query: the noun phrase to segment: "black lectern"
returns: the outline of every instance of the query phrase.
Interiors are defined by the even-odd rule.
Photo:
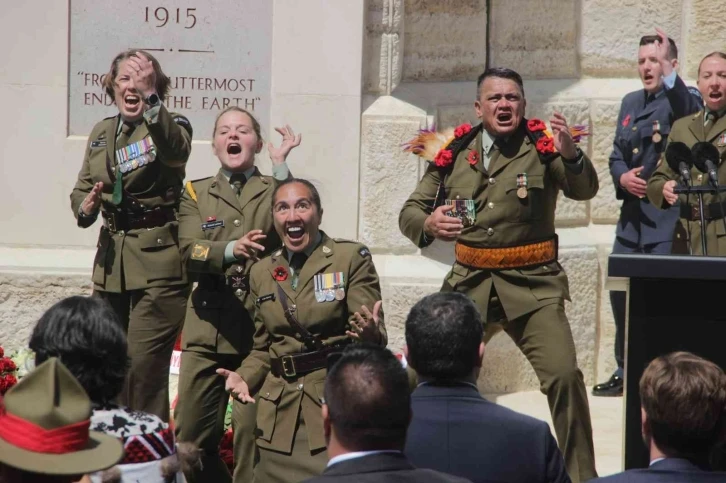
[[[625,354],[625,423],[624,427],[625,469],[648,467],[649,457],[641,437],[641,418],[638,388],[640,378],[645,367],[655,357],[675,351],[688,351],[710,360],[726,369],[726,257],[662,255],[611,254],[608,263],[608,276],[629,278],[627,308]]]

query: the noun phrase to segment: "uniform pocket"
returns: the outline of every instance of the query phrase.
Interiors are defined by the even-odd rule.
[[[285,385],[283,380],[267,378],[264,383],[258,394],[257,425],[259,438],[269,443],[272,439],[274,431],[277,411]]]
[[[512,214],[515,220],[523,222],[542,219],[545,206],[543,202],[544,180],[544,175],[527,175],[526,196],[522,197],[517,184],[517,177],[502,179],[499,181],[505,183],[506,202],[512,206]]]
[[[106,258],[108,253],[109,245],[112,241],[110,236],[106,230],[103,227],[100,233],[97,247],[97,251],[95,256],[92,280],[95,284],[103,285],[105,284],[105,280]]]
[[[527,282],[534,297],[538,300],[563,297],[568,299],[569,295],[569,289],[566,275],[557,261],[551,263],[529,269],[522,269],[518,271],[527,278]]]
[[[180,279],[182,276],[182,267],[181,258],[178,246],[178,228],[176,224],[171,224],[143,231],[138,234],[138,243],[141,251],[142,261],[147,269],[147,281],[150,282],[157,280],[168,279]]]

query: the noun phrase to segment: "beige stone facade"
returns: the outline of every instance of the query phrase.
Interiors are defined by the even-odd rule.
[[[359,239],[369,245],[382,278],[391,345],[397,351],[403,344],[403,323],[408,309],[420,296],[437,290],[452,259],[452,247],[438,243],[421,252],[398,232],[398,210],[415,186],[425,167],[415,157],[403,154],[400,147],[419,127],[434,124],[444,127],[474,118],[475,79],[487,64],[512,67],[524,75],[528,116],[548,119],[554,109],[564,113],[570,122],[589,125],[591,135],[582,145],[598,168],[601,187],[596,198],[587,203],[561,199],[556,212],[562,262],[569,275],[573,302],[566,305],[587,385],[606,377],[613,368],[613,323],[605,283],[606,265],[619,209],[607,167],[620,99],[640,86],[636,70],[637,39],[661,26],[678,42],[683,77],[692,85],[701,56],[714,50],[726,50],[726,19],[713,13],[714,0],[429,0],[274,0],[271,123],[262,130],[274,134],[273,126],[288,123],[303,134],[303,144],[289,159],[292,171],[319,184],[325,210],[323,228],[332,235]],[[97,229],[77,230],[67,202],[88,139],[67,135],[68,35],[68,2],[56,2],[39,14],[30,3],[12,2],[0,20],[0,35],[8,46],[0,75],[0,99],[7,114],[0,121],[0,156],[4,175],[0,181],[0,203],[4,208],[0,223],[0,345],[12,348],[24,345],[37,315],[62,296],[89,292],[89,278]],[[487,393],[537,389],[538,383],[528,363],[503,333],[490,343],[480,384]],[[195,126],[195,142],[187,176],[191,179],[212,174],[218,168],[209,148],[210,126]],[[260,161],[263,170],[270,172],[266,155]]]

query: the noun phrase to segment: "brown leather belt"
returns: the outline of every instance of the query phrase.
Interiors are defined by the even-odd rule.
[[[717,203],[704,204],[704,208],[703,212],[704,216],[704,220],[708,221],[722,218],[725,213],[726,215],[726,202],[722,203],[715,202]],[[680,217],[690,221],[700,221],[699,204],[684,204],[686,203],[680,205]]]
[[[170,207],[160,207],[155,209],[134,214],[121,212],[112,212],[102,211],[102,215],[104,220],[104,226],[113,233],[134,229],[151,228],[163,226],[167,223],[176,220],[176,214],[174,209]]]
[[[476,248],[457,243],[455,247],[456,260],[459,264],[473,268],[492,270],[526,268],[546,264],[557,260],[558,245],[556,235],[551,239],[517,246],[492,248]]]
[[[279,358],[272,358],[270,361],[271,373],[277,377],[286,377],[291,378],[325,368],[327,367],[327,358],[329,354],[342,351],[345,344],[338,344],[319,351],[297,354],[286,355]]]

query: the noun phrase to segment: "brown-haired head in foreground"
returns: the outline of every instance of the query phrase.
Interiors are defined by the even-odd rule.
[[[135,49],[130,49],[116,55],[112,62],[109,70],[104,77],[102,85],[106,93],[112,98],[114,97],[114,83],[119,71],[119,66],[122,61],[127,59],[138,53],[140,53],[147,57],[152,64],[156,75],[156,93],[163,102],[168,95],[170,88],[171,80],[162,70],[160,64],[156,58],[146,51]]]
[[[647,445],[652,438],[659,450],[669,457],[680,457],[689,459],[695,462],[707,462],[714,447],[723,438],[724,426],[726,422],[726,376],[721,368],[709,361],[688,352],[676,352],[654,359],[646,368],[640,380],[639,389],[642,407],[646,417],[643,427],[644,437]]]

